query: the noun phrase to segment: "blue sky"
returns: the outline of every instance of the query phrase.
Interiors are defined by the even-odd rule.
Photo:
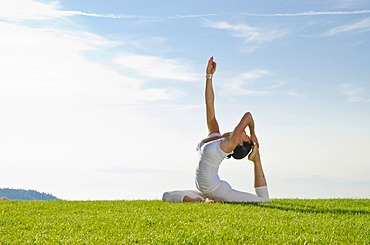
[[[0,4],[0,111],[0,161],[0,187],[34,189],[50,193],[64,199],[75,200],[98,199],[159,199],[164,191],[176,189],[194,189],[194,173],[196,162],[195,145],[207,132],[204,112],[204,77],[206,62],[210,56],[214,56],[218,66],[214,79],[217,117],[223,132],[232,130],[245,111],[251,111],[256,121],[256,132],[260,142],[263,165],[266,173],[271,196],[275,198],[312,198],[355,197],[370,198],[370,157],[368,153],[370,142],[370,71],[369,67],[370,39],[370,1],[361,0],[295,1],[187,1],[182,3],[170,1],[50,1],[15,0]],[[236,189],[253,192],[252,164],[247,161],[228,160],[222,164],[220,175]]]

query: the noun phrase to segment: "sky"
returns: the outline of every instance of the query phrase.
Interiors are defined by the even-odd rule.
[[[37,190],[68,200],[104,200],[161,199],[163,192],[171,190],[195,189],[196,145],[207,133],[205,119],[204,96],[205,68],[209,57],[213,56],[218,65],[214,80],[216,115],[222,132],[232,131],[245,112],[250,111],[254,117],[261,156],[271,198],[370,198],[370,57],[370,0],[242,1],[172,1],[62,0],[56,1],[14,0],[1,2],[0,8],[0,188],[16,188]],[[221,163],[220,176],[238,190],[253,192],[253,162],[229,159]]]

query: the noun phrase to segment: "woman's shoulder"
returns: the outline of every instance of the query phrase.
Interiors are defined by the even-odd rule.
[[[218,140],[224,137],[220,135],[218,136],[208,137],[202,140],[203,145],[204,144],[214,141]]]
[[[201,150],[199,149],[205,144],[219,139],[222,138],[221,134],[219,133],[212,133],[210,134],[205,138],[201,140],[200,141],[197,145],[197,150]]]

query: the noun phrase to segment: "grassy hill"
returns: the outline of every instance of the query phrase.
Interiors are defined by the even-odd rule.
[[[21,244],[161,244],[294,244],[370,244],[369,232],[370,222],[370,199],[340,199],[318,200],[284,199],[274,199],[268,203],[254,204],[189,203],[168,203],[160,201],[37,201],[30,202],[14,201],[6,201],[0,202],[0,239],[2,243]]]

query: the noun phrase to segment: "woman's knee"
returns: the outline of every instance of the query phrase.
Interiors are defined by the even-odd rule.
[[[171,193],[169,192],[165,192],[162,196],[162,200],[165,201],[170,201],[171,197]]]

